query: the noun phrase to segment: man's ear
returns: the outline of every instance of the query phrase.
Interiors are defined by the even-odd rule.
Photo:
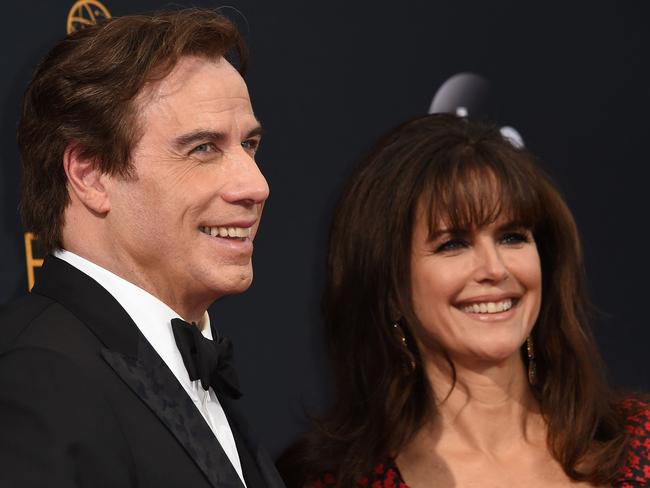
[[[80,149],[77,144],[70,143],[64,152],[63,159],[63,166],[67,177],[69,190],[71,198],[75,197],[89,209],[96,213],[103,214],[107,213],[110,209],[110,203],[104,183],[106,176],[96,166],[95,162],[91,159],[82,158]]]

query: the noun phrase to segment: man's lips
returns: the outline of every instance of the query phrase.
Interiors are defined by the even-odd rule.
[[[244,239],[252,237],[252,226],[236,226],[200,226],[199,230],[204,233],[213,237],[231,238]]]
[[[254,231],[255,227],[251,226],[244,227],[234,226],[200,226],[199,233],[204,235],[217,252],[232,252],[237,254],[246,256],[250,260],[250,255],[253,251],[253,245]]]

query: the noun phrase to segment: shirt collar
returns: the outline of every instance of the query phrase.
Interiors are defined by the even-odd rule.
[[[74,253],[64,250],[56,250],[54,256],[65,261],[86,274],[96,281],[116,299],[135,323],[137,327],[185,388],[195,389],[190,380],[174,338],[171,323],[172,318],[181,318],[179,314],[157,298],[138,286],[120,277],[100,266]],[[209,316],[206,310],[198,325],[205,338],[212,339],[212,335]]]

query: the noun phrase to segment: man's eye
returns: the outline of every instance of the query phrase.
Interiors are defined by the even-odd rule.
[[[260,142],[258,139],[249,139],[242,142],[241,145],[246,151],[254,153],[258,150]]]
[[[192,149],[191,153],[202,152],[209,152],[213,150],[214,149],[211,143],[204,143],[199,145]]]
[[[444,242],[437,247],[435,251],[437,253],[456,251],[464,248],[468,246],[468,244],[465,240],[461,239],[451,239]]]
[[[509,232],[504,234],[501,238],[501,243],[508,245],[516,245],[529,242],[531,238],[528,233],[524,232]]]

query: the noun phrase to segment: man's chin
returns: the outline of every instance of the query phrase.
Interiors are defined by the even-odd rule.
[[[252,275],[247,279],[239,282],[231,288],[230,292],[227,294],[239,294],[244,292],[248,290],[250,287],[252,283]]]
[[[230,295],[239,294],[244,292],[249,289],[252,283],[253,277],[252,269],[246,270],[244,269],[237,273],[234,273],[230,276],[226,276],[222,275],[214,280],[210,287],[214,293],[215,296],[220,297]]]

